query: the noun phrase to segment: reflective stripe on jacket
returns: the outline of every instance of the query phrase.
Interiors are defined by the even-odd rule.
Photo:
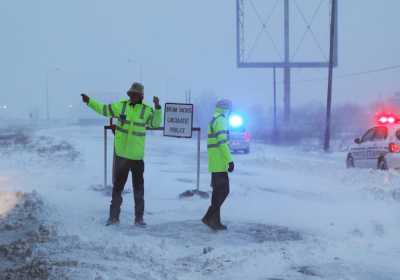
[[[209,172],[227,172],[229,163],[232,161],[231,153],[228,144],[228,127],[226,118],[222,109],[217,108],[214,115],[212,120],[209,124],[208,129],[208,141],[207,145],[208,157],[208,168]]]
[[[90,98],[88,106],[98,113],[106,117],[119,119],[116,128],[114,142],[114,148],[117,156],[134,160],[142,160],[144,156],[146,129],[146,127],[155,128],[160,127],[162,120],[162,114],[161,109],[154,110],[149,106],[143,103],[132,105],[129,100],[125,100],[106,105],[102,104],[91,98]]]

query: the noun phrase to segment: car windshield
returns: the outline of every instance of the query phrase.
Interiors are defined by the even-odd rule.
[[[384,126],[380,126],[375,128],[374,140],[383,140],[387,138],[388,132],[388,128]]]

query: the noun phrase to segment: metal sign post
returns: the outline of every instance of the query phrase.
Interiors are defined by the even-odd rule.
[[[193,128],[193,104],[175,103],[166,103],[164,113],[164,136],[180,138],[192,138],[192,132],[197,130],[197,166],[196,189],[192,190],[188,190],[184,192],[179,195],[180,198],[189,197],[196,195],[198,195],[203,198],[208,198],[209,196],[207,192],[200,191],[200,152],[201,128]]]
[[[112,119],[110,119],[110,121],[109,125],[105,126],[104,127],[104,189],[108,188],[107,187],[107,130],[109,129],[113,130],[113,126]]]
[[[196,189],[192,190],[188,190],[180,194],[179,197],[182,198],[197,195],[203,198],[209,198],[209,193],[200,190],[200,161],[201,127],[192,127],[193,123],[193,104],[165,103],[164,120],[164,127],[154,128],[146,128],[146,130],[153,131],[163,131],[164,136],[180,138],[192,138],[192,132],[197,131],[197,152],[196,185]],[[110,124],[104,127],[104,188],[108,187],[107,186],[107,130],[113,130],[115,126],[110,118]]]

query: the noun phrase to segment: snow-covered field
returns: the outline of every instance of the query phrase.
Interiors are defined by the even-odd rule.
[[[130,178],[127,185],[119,226],[105,227],[110,197],[101,186],[103,179],[103,127],[64,126],[59,128],[38,129],[27,132],[31,139],[0,146],[0,279],[161,279],[226,279],[285,280],[298,279],[367,280],[400,279],[400,175],[397,171],[347,170],[344,165],[345,153],[310,152],[306,147],[291,148],[254,144],[250,155],[234,155],[236,171],[231,175],[231,192],[222,210],[222,218],[230,229],[225,232],[213,232],[199,222],[210,201],[195,197],[180,200],[177,195],[196,186],[196,141],[163,137],[157,132],[150,132],[147,138],[145,169],[146,228],[133,227],[133,198]],[[201,159],[201,189],[210,192],[205,143],[203,140]],[[112,152],[112,139],[110,135],[109,158]]]

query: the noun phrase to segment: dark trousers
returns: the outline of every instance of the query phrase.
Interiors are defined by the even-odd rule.
[[[144,180],[143,176],[144,170],[144,164],[143,160],[132,160],[119,157],[114,154],[113,167],[113,183],[112,198],[110,208],[110,218],[119,219],[120,212],[120,208],[123,200],[122,197],[122,193],[128,177],[130,171],[132,174],[132,180],[133,190],[135,205],[135,219],[142,219],[144,212]]]
[[[211,205],[208,210],[205,216],[206,219],[213,223],[217,223],[217,224],[221,223],[220,220],[220,209],[222,205],[229,193],[229,178],[227,172],[216,172],[212,173],[211,180],[211,185],[213,190],[212,192]]]

